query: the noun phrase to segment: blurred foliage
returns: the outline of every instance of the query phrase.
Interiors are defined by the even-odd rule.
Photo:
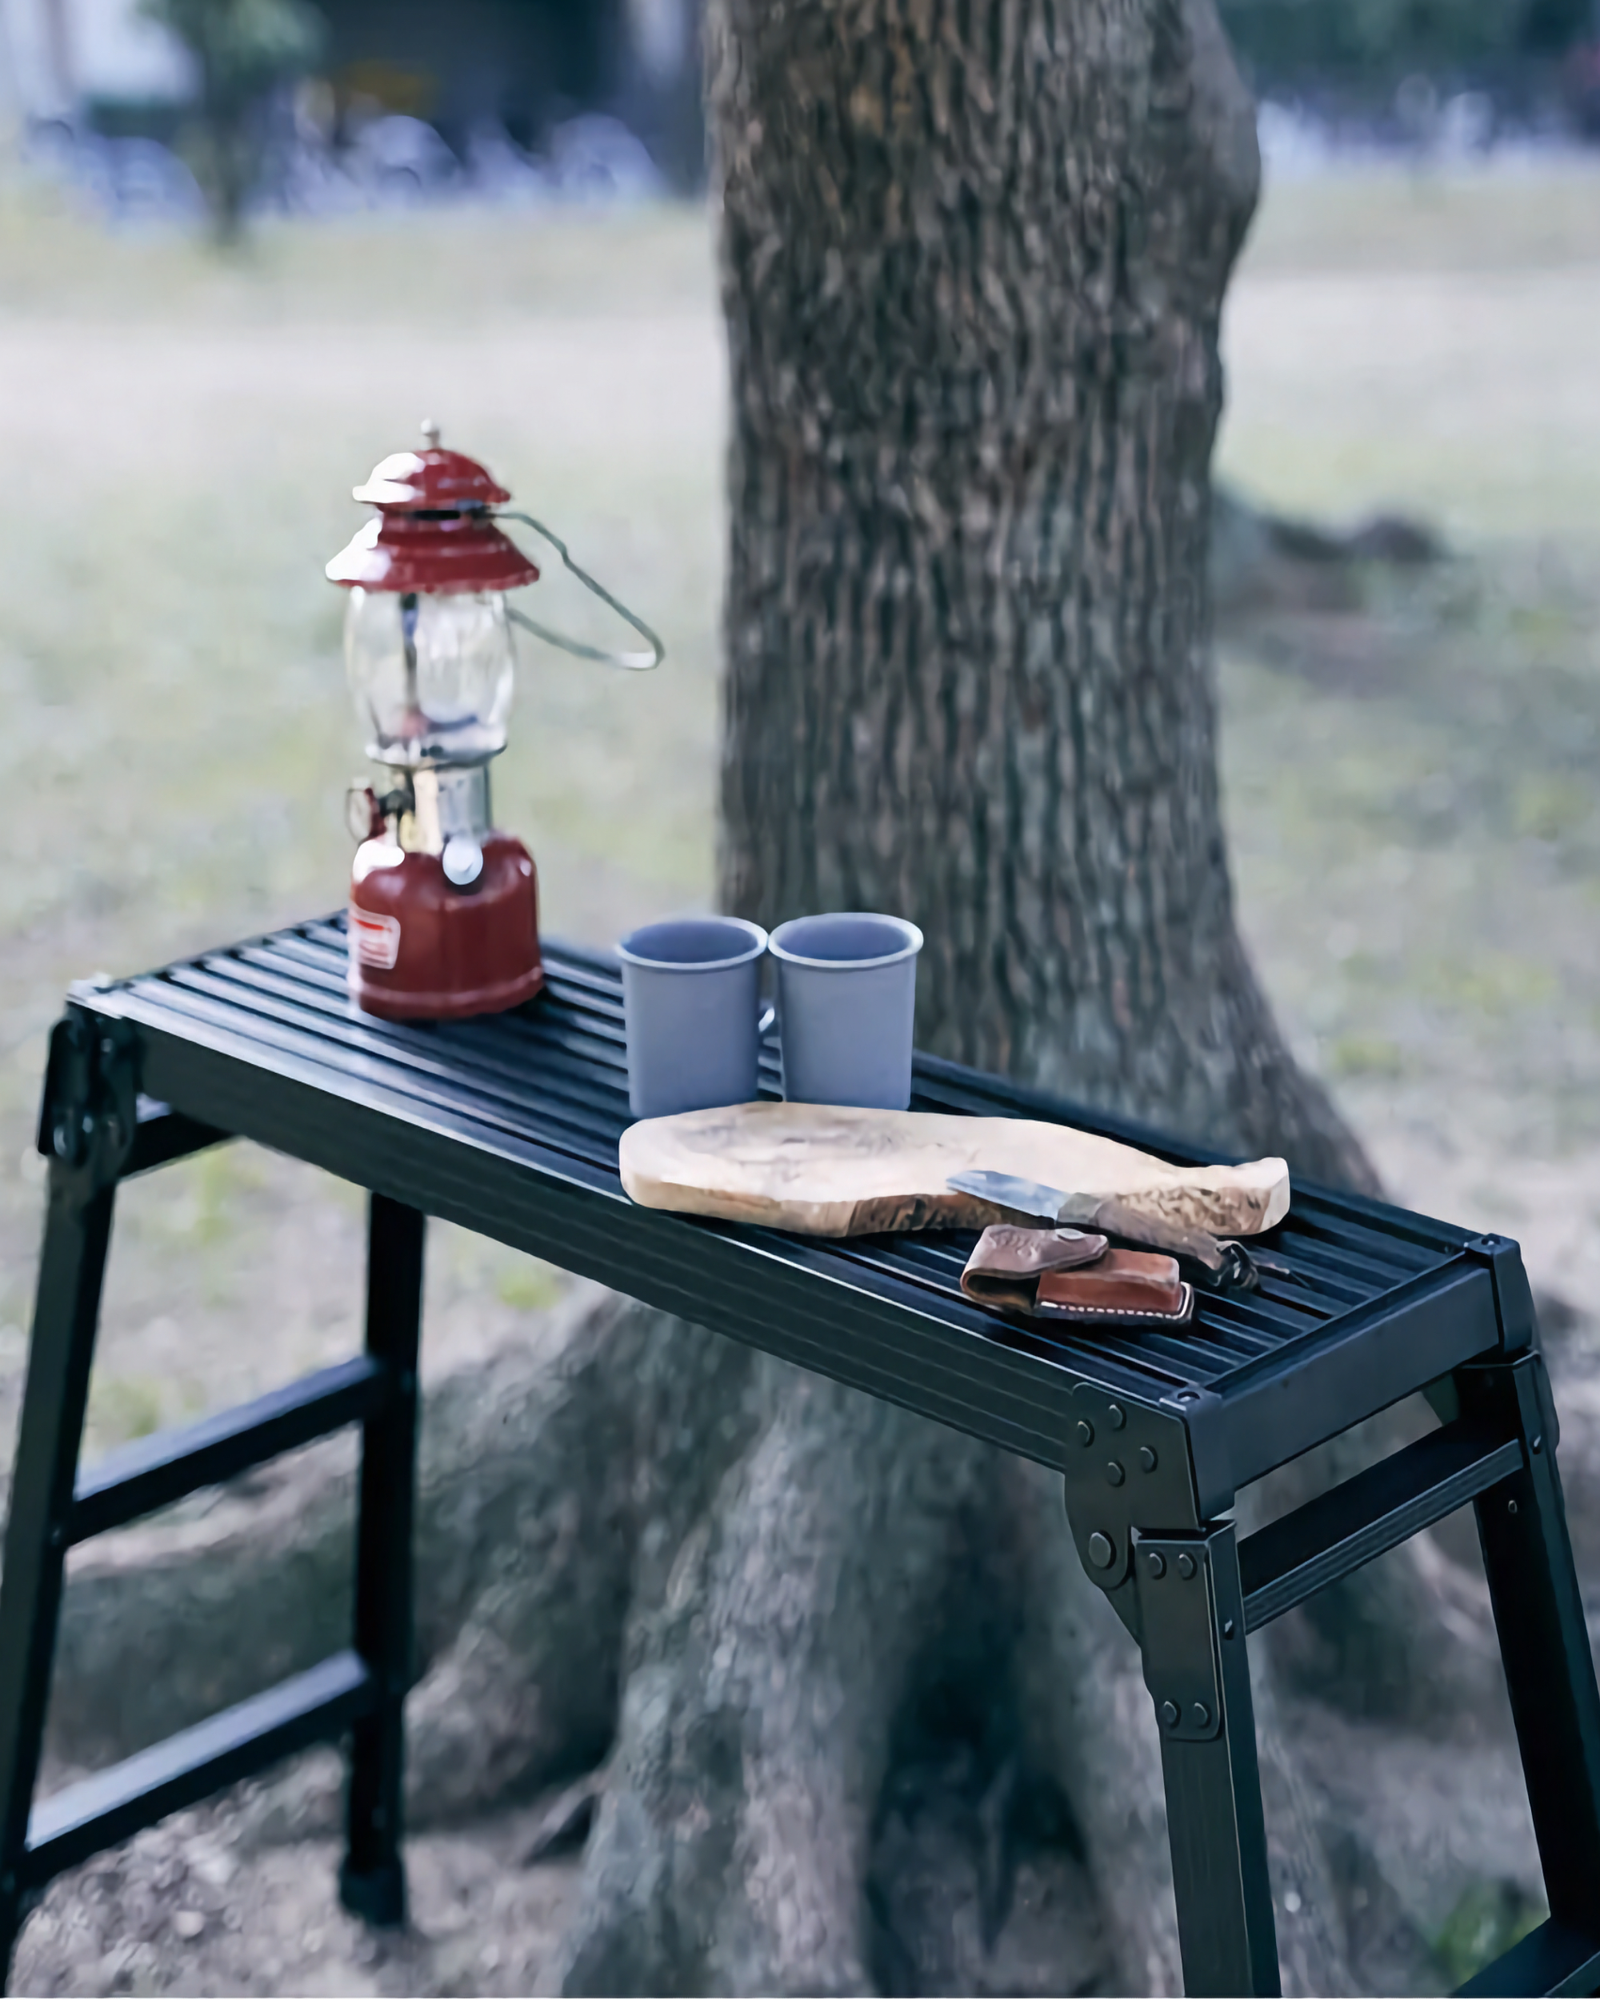
[[[1594,0],[1220,0],[1220,10],[1236,51],[1260,84],[1315,77],[1390,84],[1411,71],[1485,79],[1517,60],[1560,55],[1595,29]]]
[[[230,241],[239,233],[246,201],[262,159],[265,102],[276,87],[315,68],[326,46],[327,23],[309,0],[140,0],[140,12],[173,33],[193,55],[200,77],[200,98],[190,151],[220,239]]]
[[[305,71],[318,61],[326,38],[326,23],[307,0],[142,0],[141,13],[165,26],[190,49],[203,71],[208,89],[241,100],[253,99],[285,77]]]

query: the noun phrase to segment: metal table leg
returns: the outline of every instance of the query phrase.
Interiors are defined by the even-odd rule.
[[[100,1033],[74,1012],[53,1029],[38,1144],[49,1159],[49,1191],[0,1585],[0,1973],[6,1972],[29,1895],[23,1866],[50,1684],[77,1465],[92,1366],[117,1180],[133,1142],[136,1123],[128,1034],[119,1028]]]
[[[1134,1559],[1143,1669],[1159,1726],[1185,1993],[1192,1995],[1275,1995],[1281,1992],[1246,1644],[1244,1608],[1234,1527],[1226,1523],[1206,1533],[1174,1537],[1135,1536]]]
[[[0,1969],[7,1969],[25,1907],[21,1875],[51,1678],[70,1511],[93,1357],[103,1276],[112,1222],[115,1186],[96,1186],[93,1171],[53,1165],[0,1588]]]
[[[1190,1995],[1277,1995],[1280,1983],[1246,1646],[1246,1615],[1234,1526],[1201,1518],[1187,1429],[1172,1416],[1086,1386],[1074,1392],[1076,1450],[1069,1459],[1063,1491],[1070,1528],[1087,1577],[1103,1590],[1140,1649],[1159,1728],[1185,1990]]]
[[[390,1926],[405,1923],[406,1899],[403,1853],[404,1699],[411,1683],[413,1604],[412,1557],[418,1354],[422,1300],[425,1219],[422,1212],[375,1193],[369,1200],[366,1349],[388,1374],[391,1392],[364,1422],[357,1530],[354,1644],[372,1675],[378,1695],[372,1713],[355,1724],[352,1734],[346,1859],[340,1874],[340,1898],[348,1909],[372,1924]]]
[[[1522,1466],[1475,1499],[1479,1534],[1551,1915],[1548,1922],[1462,1990],[1499,1994],[1595,1991],[1600,1984],[1600,1699],[1555,1460],[1557,1421],[1542,1357],[1537,1351],[1458,1370],[1455,1379],[1464,1413],[1487,1420],[1522,1444]]]

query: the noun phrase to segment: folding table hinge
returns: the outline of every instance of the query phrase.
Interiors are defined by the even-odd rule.
[[[1135,1594],[1122,1590],[1130,1578],[1135,1524],[1175,1531],[1199,1527],[1187,1433],[1180,1419],[1083,1382],[1074,1391],[1068,1424],[1064,1492],[1068,1520],[1086,1575],[1106,1593],[1137,1638]]]
[[[1220,1732],[1222,1714],[1215,1575],[1206,1538],[1150,1537],[1135,1533],[1134,1571],[1141,1629],[1144,1676],[1154,1703],[1162,1737],[1191,1742],[1210,1740]],[[1236,1613],[1230,1637],[1242,1638],[1242,1626]]]
[[[74,1007],[52,1028],[36,1142],[39,1153],[73,1171],[86,1172],[96,1186],[115,1182],[130,1152],[137,1129],[139,1050],[133,1028],[124,1021],[98,1020]]]

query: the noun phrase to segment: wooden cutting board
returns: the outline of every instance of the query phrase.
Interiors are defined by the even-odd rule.
[[[1289,1209],[1289,1179],[1285,1161],[1276,1157],[1231,1167],[1178,1168],[1117,1142],[1059,1125],[1020,1120],[828,1107],[766,1101],[640,1121],[623,1133],[620,1155],[622,1185],[640,1205],[835,1237],[946,1226],[983,1227],[1004,1211],[945,1186],[948,1174],[981,1167],[1035,1180],[1065,1191],[1117,1197],[1136,1209],[1225,1237],[1252,1235],[1274,1225]]]

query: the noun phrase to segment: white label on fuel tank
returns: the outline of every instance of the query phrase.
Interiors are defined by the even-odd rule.
[[[358,908],[352,904],[349,909],[348,930],[351,952],[360,965],[380,970],[392,970],[396,964],[401,940],[401,926],[397,917],[372,913]]]

